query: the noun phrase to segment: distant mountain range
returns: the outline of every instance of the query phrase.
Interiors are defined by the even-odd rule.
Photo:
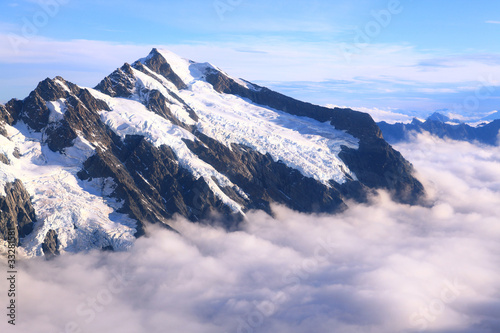
[[[148,223],[159,223],[169,228],[169,220],[178,215],[195,222],[221,223],[230,230],[236,229],[248,210],[257,209],[273,214],[271,206],[274,202],[301,212],[335,213],[347,208],[347,201],[365,202],[368,194],[377,189],[387,189],[398,202],[417,204],[424,193],[423,185],[412,175],[412,166],[384,140],[380,129],[368,114],[341,108],[330,109],[299,101],[243,80],[233,78],[209,63],[195,63],[167,51],[153,49],[147,57],[121,67],[102,80],[94,89],[81,87],[58,77],[43,80],[24,100],[13,99],[0,108],[0,239],[7,239],[10,230],[15,231],[15,240],[27,256],[49,255],[93,249],[127,250],[136,238],[145,233]]]
[[[385,139],[391,143],[395,143],[408,140],[412,133],[429,133],[438,137],[471,142],[477,142],[489,145],[499,145],[500,118],[497,120],[498,112],[492,114],[485,118],[477,126],[472,126],[455,119],[451,119],[444,115],[436,112],[430,116],[424,121],[414,118],[412,122],[407,124],[401,123],[390,124],[384,121],[377,123],[381,130]]]

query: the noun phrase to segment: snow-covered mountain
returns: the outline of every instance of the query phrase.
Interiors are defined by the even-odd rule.
[[[0,108],[0,238],[7,239],[8,229],[16,229],[16,238],[25,254],[31,256],[98,249],[127,250],[136,238],[144,234],[147,223],[162,223],[168,227],[169,221],[176,213],[193,221],[222,222],[229,229],[237,228],[248,210],[260,209],[272,214],[271,203],[278,203],[303,212],[336,212],[347,208],[346,201],[363,202],[372,190],[382,188],[391,191],[395,200],[412,204],[417,203],[425,190],[413,176],[411,165],[383,139],[379,128],[368,114],[340,108],[330,109],[299,101],[243,80],[233,78],[209,63],[196,63],[182,58],[168,51],[153,49],[147,57],[121,67],[100,82],[94,89],[80,87],[59,77],[43,80],[25,100],[12,100]]]

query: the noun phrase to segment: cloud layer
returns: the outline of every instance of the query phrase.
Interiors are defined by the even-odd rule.
[[[368,205],[354,205],[344,213],[335,216],[299,214],[282,207],[275,207],[276,217],[272,218],[260,212],[248,213],[248,222],[242,231],[228,233],[220,229],[177,220],[174,224],[180,235],[151,226],[150,236],[139,239],[132,250],[126,253],[94,253],[62,256],[53,261],[35,260],[23,262],[19,277],[18,321],[15,329],[6,326],[4,318],[0,324],[1,332],[166,332],[210,333],[215,332],[373,332],[498,332],[500,328],[498,317],[500,306],[500,152],[498,147],[481,147],[470,144],[439,140],[421,134],[411,142],[396,147],[414,164],[427,188],[432,205],[428,207],[412,207],[391,202],[386,193],[381,193]]]

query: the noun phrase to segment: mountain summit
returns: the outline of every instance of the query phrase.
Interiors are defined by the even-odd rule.
[[[331,109],[302,102],[244,80],[232,78],[214,65],[186,60],[168,51],[153,49],[148,56],[131,64],[127,63],[106,77],[93,89],[80,87],[59,77],[44,80],[23,100],[12,100],[0,108],[0,238],[7,239],[9,230],[16,230],[16,240],[28,256],[97,249],[126,250],[135,238],[144,234],[148,222],[169,225],[169,220],[178,214],[192,221],[221,222],[229,229],[236,229],[248,210],[257,209],[272,213],[271,204],[277,203],[301,212],[338,212],[347,208],[346,202],[365,202],[369,194],[378,188],[388,190],[396,201],[416,205],[424,192],[423,186],[412,176],[412,166],[384,140],[379,128],[368,114],[346,109]]]

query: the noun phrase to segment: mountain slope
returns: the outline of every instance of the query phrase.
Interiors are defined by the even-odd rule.
[[[123,66],[105,78],[93,89],[80,87],[59,77],[43,80],[24,101],[12,100],[0,109],[2,150],[0,156],[14,163],[0,167],[4,187],[18,179],[31,195],[37,219],[31,232],[20,241],[28,255],[39,255],[45,252],[78,251],[94,248],[127,249],[135,236],[143,235],[147,222],[167,224],[176,213],[193,221],[221,221],[228,229],[236,228],[248,209],[261,209],[272,214],[271,203],[279,203],[302,212],[336,212],[347,208],[346,200],[363,202],[372,190],[382,188],[391,191],[395,200],[416,204],[424,192],[422,185],[413,177],[411,165],[383,139],[381,132],[369,115],[348,109],[329,109],[298,101],[265,88],[229,76],[213,65],[185,60],[169,52],[154,49],[147,57]]]

